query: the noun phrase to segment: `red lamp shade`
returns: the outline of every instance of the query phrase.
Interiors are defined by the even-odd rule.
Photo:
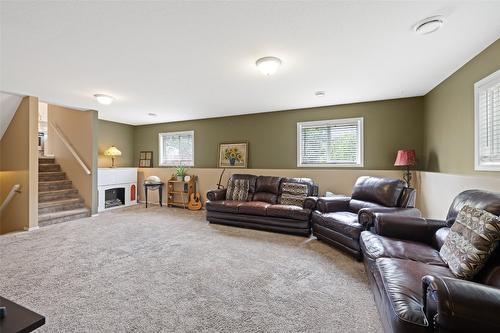
[[[412,166],[416,164],[416,155],[414,150],[399,150],[397,154],[396,161],[395,160],[394,166]]]

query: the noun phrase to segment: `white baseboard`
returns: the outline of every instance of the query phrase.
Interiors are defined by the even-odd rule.
[[[24,227],[23,229],[26,231],[32,231],[36,230],[40,228],[39,226],[34,226],[36,227]]]

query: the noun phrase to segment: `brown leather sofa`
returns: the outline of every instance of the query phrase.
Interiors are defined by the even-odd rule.
[[[415,190],[406,186],[406,182],[396,179],[362,176],[356,182],[350,197],[326,197],[317,199],[317,209],[312,215],[312,222],[313,234],[317,239],[346,251],[361,260],[362,255],[359,244],[359,237],[362,231],[368,229],[372,224],[376,213],[383,212],[401,215],[416,216],[421,216],[420,210],[414,208],[415,200]]]
[[[360,243],[364,256],[364,261],[385,331],[390,332],[500,332],[500,248],[497,248],[490,259],[472,282],[457,279],[441,259],[439,252],[458,213],[465,204],[486,210],[495,215],[500,215],[500,193],[495,193],[476,190],[469,190],[461,193],[454,200],[449,210],[446,220],[436,220],[413,217],[398,216],[387,214],[376,214],[373,231],[365,231],[361,233]]]
[[[318,191],[318,187],[310,178],[290,178],[241,174],[234,174],[228,182],[239,179],[249,179],[249,186],[248,201],[226,200],[226,189],[211,190],[207,194],[207,201],[205,206],[207,211],[206,217],[209,222],[214,223],[241,227],[308,236],[311,230],[310,223],[311,212],[315,209]],[[308,196],[304,202],[303,207],[279,204],[284,183],[297,183],[307,185]]]

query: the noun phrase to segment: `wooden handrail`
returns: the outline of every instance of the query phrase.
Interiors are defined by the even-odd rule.
[[[66,147],[81,166],[86,174],[90,175],[91,173],[90,169],[88,168],[75,150],[71,144],[66,138],[57,125],[52,122],[50,122],[50,124],[54,130]]]
[[[15,184],[10,191],[4,200],[1,206],[0,207],[0,212],[7,206],[15,195],[17,193],[21,193],[20,186],[19,184]]]

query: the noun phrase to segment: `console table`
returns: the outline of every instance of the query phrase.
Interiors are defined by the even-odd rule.
[[[0,297],[0,307],[6,307],[6,313],[4,317],[0,319],[0,332],[5,333],[23,333],[30,332],[40,327],[45,324],[45,317],[26,308],[5,298]]]

